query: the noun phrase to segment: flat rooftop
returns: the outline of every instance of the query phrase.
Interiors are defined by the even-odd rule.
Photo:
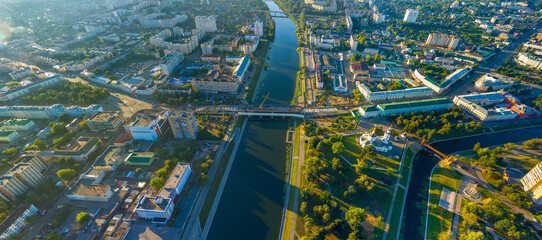
[[[140,114],[132,126],[135,127],[149,127],[149,126],[153,121],[157,119],[157,116],[152,115],[148,114]]]
[[[119,113],[120,112],[99,112],[95,114],[90,118],[87,120],[90,121],[105,122],[115,118],[118,117]]]
[[[110,187],[106,185],[86,185],[82,183],[79,183],[74,189],[72,193],[72,195],[86,196],[99,197],[104,197],[107,192],[111,190],[111,187]]]
[[[185,174],[188,169],[189,165],[190,164],[184,163],[178,163],[172,171],[163,188],[160,192],[159,195],[163,197],[168,197],[173,189],[175,189],[179,183],[181,179]]]
[[[156,203],[156,197],[144,196],[140,201],[136,209],[149,210],[160,211],[164,211],[167,207],[168,206],[170,201],[172,201],[168,198],[157,197],[163,199],[162,200],[161,204]]]

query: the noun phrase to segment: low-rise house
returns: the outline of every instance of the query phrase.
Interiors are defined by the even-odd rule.
[[[99,112],[95,114],[90,118],[87,121],[87,125],[91,131],[115,131],[121,126],[124,121],[124,117],[122,113],[123,112],[117,111],[113,112],[107,111],[109,112]]]
[[[15,141],[19,139],[20,137],[19,133],[15,131],[11,130],[1,130],[0,133],[0,142],[6,142],[10,143]]]
[[[96,160],[92,168],[97,169],[112,172],[110,171],[114,171],[122,164],[123,160],[122,155],[122,150],[120,147],[116,146],[109,146]]]
[[[113,196],[113,192],[110,186],[106,185],[93,185],[85,183],[80,183],[71,189],[73,190],[66,196],[72,200],[82,201],[101,202],[108,202],[111,198]]]

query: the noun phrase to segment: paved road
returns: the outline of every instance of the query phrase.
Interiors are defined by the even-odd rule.
[[[297,236],[298,240],[300,237],[295,228],[298,216],[298,212],[299,194],[301,182],[302,172],[302,168],[305,164],[304,165],[305,155],[305,150],[304,152],[305,146],[305,140],[309,140],[304,135],[300,135],[299,157],[298,162],[296,185],[295,184],[296,190],[294,196],[294,204],[292,210],[293,211],[291,224],[290,231],[290,235],[288,239],[291,240],[295,239]],[[293,152],[293,147],[292,150]]]

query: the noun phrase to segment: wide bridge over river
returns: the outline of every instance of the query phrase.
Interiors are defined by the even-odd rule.
[[[297,106],[275,105],[264,105],[260,107],[259,105],[218,105],[214,106],[208,106],[200,107],[195,109],[196,114],[209,114],[213,115],[224,114],[233,115],[237,114],[242,116],[257,117],[276,117],[287,118],[285,117],[302,118],[319,117],[334,116],[347,113],[349,112],[345,110],[341,111],[336,107],[316,107],[310,108]]]

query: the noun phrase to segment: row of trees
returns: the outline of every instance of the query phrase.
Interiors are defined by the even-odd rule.
[[[469,122],[465,122],[465,113],[460,109],[452,109],[451,108],[441,111],[423,111],[390,116],[392,122],[402,128],[404,132],[412,133],[425,140],[430,140],[434,137],[441,137],[458,136],[480,132],[482,129],[482,123],[472,120]]]
[[[109,91],[105,88],[93,87],[87,84],[67,82],[63,82],[46,89],[41,89],[30,95],[22,98],[23,103],[30,105],[48,105],[55,104],[78,105],[87,105],[99,103],[101,102],[110,95]]]

